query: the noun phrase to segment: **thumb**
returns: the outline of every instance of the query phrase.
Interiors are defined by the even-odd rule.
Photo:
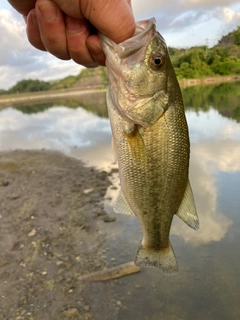
[[[125,40],[133,35],[135,30],[135,23],[132,11],[131,6],[130,0],[82,0],[81,3],[81,11],[85,18],[90,21],[93,26],[99,31],[108,37],[115,42],[119,43]]]
[[[112,40],[117,43],[121,42],[132,36],[135,30],[135,23],[132,11],[131,6],[130,0],[62,0],[51,0],[56,3],[65,14],[69,16],[77,19],[81,19],[85,18],[99,31],[104,34]],[[37,3],[39,4],[47,0],[37,0]]]

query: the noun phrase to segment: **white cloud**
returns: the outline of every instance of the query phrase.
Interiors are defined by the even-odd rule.
[[[22,54],[25,53],[28,46],[26,46],[27,43],[25,39],[25,29],[23,24],[18,21],[14,20],[11,13],[6,10],[0,10],[1,32],[1,48],[4,48],[0,52],[0,57],[1,65],[8,65],[13,63],[20,58]]]
[[[12,86],[18,81],[23,79],[36,78],[44,80],[51,80],[61,78],[70,74],[78,74],[82,67],[71,61],[62,61],[45,52],[40,51],[31,46],[28,41],[25,30],[25,23],[20,15],[17,15],[13,10],[9,11],[5,9],[0,9],[0,37],[1,41],[0,60],[0,89],[7,89]]]
[[[223,29],[227,32],[239,25],[240,25],[240,12],[237,12],[227,7],[222,7],[224,8],[218,8],[215,13],[216,18],[217,18],[223,21],[224,25],[225,28]]]
[[[157,25],[158,30],[163,34],[169,46],[182,47],[188,47],[206,44],[207,37],[210,45],[215,44],[223,35],[237,27],[240,23],[240,7],[238,1],[234,0],[202,0],[150,0],[146,2],[142,0],[132,0],[133,12],[137,20],[147,19],[151,17],[156,17]],[[1,41],[0,60],[0,88],[7,89],[21,79],[36,78],[47,80],[60,78],[71,74],[77,74],[80,70],[80,66],[71,61],[61,61],[47,53],[37,50],[30,45],[25,34],[25,24],[21,16],[6,2],[1,5],[0,14],[0,37]]]
[[[181,3],[186,9],[189,8],[215,8],[215,7],[228,5],[229,6],[239,2],[236,0],[182,0]]]
[[[226,21],[221,17],[220,13],[223,8],[227,8],[237,17],[239,13],[240,9],[238,1],[234,0],[230,1],[226,0],[210,0],[184,0],[180,1],[178,0],[164,1],[150,0],[146,3],[138,0],[132,0],[133,6],[133,10],[137,20],[145,19],[154,16],[156,17],[158,30],[162,33],[166,40],[168,45],[178,47],[190,47],[196,45],[205,45],[207,38],[209,46],[213,46],[223,35],[237,27],[239,23],[239,19],[232,19],[232,25],[226,28]]]

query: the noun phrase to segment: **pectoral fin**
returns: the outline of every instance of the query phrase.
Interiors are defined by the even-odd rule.
[[[113,208],[116,213],[129,214],[134,214],[127,201],[124,196],[122,192],[122,190],[120,190],[120,191],[115,204]]]
[[[147,158],[145,145],[142,137],[140,133],[139,132],[139,126],[137,125],[133,125],[131,133],[129,130],[128,132],[125,130],[124,134],[127,140],[130,153],[134,162],[141,166],[145,163]]]
[[[199,228],[199,220],[197,214],[192,191],[189,180],[188,182],[183,199],[181,204],[177,213],[176,213],[178,217],[184,221],[188,226],[196,230]]]

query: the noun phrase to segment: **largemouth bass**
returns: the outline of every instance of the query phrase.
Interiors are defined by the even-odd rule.
[[[168,275],[178,271],[178,266],[169,240],[169,236],[172,220],[175,214],[194,229],[198,229],[199,224],[191,188],[188,177],[190,147],[188,130],[181,93],[164,39],[156,30],[154,18],[136,23],[136,31],[133,37],[119,44],[116,44],[104,36],[100,35],[101,42],[106,56],[106,64],[109,76],[109,87],[107,95],[108,110],[113,136],[113,148],[118,162],[121,190],[116,202],[114,209],[117,213],[136,214],[141,224],[143,232],[143,239],[136,256],[135,263],[139,266],[153,266],[158,268]]]

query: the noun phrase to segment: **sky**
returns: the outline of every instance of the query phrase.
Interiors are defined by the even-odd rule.
[[[197,45],[205,45],[212,46],[217,43],[222,36],[235,29],[240,25],[240,1],[232,0],[150,0],[146,1],[142,0],[132,0],[132,5],[134,14],[136,21],[155,17],[157,22],[157,29],[164,37],[169,46],[181,48],[185,48]],[[22,18],[9,4],[6,0],[1,0],[0,11],[0,89],[8,89],[22,79],[39,79],[47,81],[59,79],[69,75],[75,75],[79,73],[82,67],[72,61],[62,61],[52,56],[48,53],[40,51],[31,46],[27,39],[25,31],[25,24]]]

